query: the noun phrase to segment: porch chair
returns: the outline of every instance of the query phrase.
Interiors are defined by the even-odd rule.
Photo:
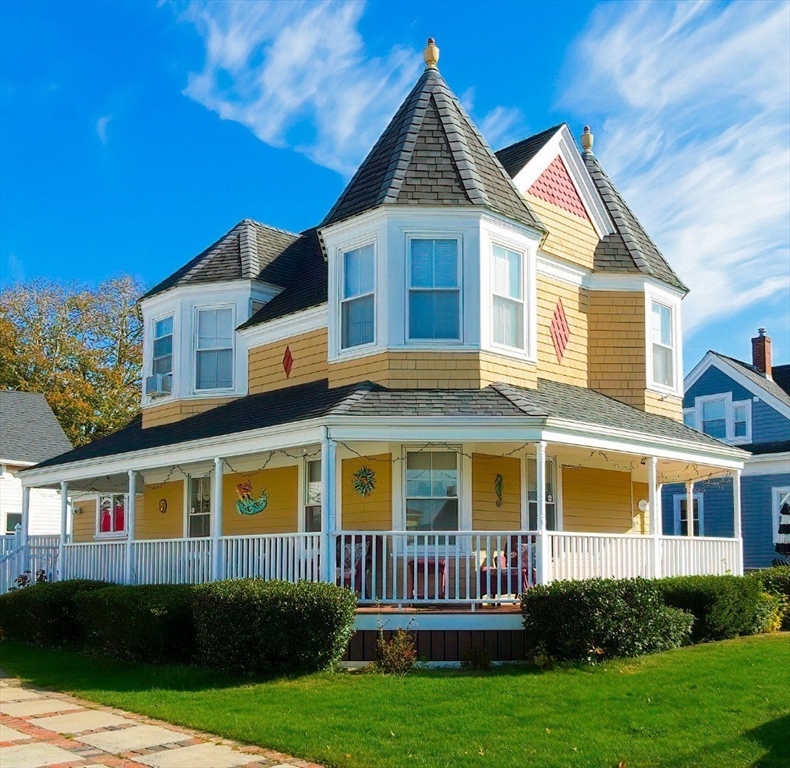
[[[509,594],[520,595],[527,591],[536,581],[537,575],[535,565],[535,548],[534,543],[524,542],[519,535],[511,537],[507,550],[508,554],[502,553],[495,556],[492,563],[485,561],[479,570],[479,595],[494,598]]]
[[[368,591],[364,582],[369,574],[372,554],[372,536],[360,536],[355,538],[353,545],[351,540],[345,542],[342,547],[337,549],[336,556],[336,582],[346,588],[353,588],[358,597],[365,597]]]

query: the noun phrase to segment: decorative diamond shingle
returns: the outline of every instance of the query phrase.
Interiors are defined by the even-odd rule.
[[[550,332],[554,345],[557,356],[559,362],[561,363],[570,338],[570,329],[564,309],[561,300],[558,300],[550,325]]]
[[[289,378],[294,362],[294,358],[292,354],[289,346],[287,346],[282,360],[282,364],[286,377]]]

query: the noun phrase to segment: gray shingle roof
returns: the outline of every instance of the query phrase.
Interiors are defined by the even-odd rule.
[[[688,290],[672,269],[604,171],[595,155],[590,151],[583,151],[582,156],[589,173],[602,199],[616,230],[599,242],[594,255],[594,269],[599,271],[643,272],[684,291]]]
[[[39,462],[51,458],[71,449],[71,444],[48,404],[43,394],[17,391],[0,391],[0,458],[10,461],[29,462]]]
[[[752,365],[743,361],[710,350],[712,354],[733,365],[744,375],[759,387],[776,398],[786,406],[790,407],[790,395],[776,381],[769,379]]]
[[[786,365],[774,366],[772,368],[772,376],[775,383],[790,396],[790,364],[784,364]]]
[[[557,132],[566,123],[561,123],[507,147],[501,149],[496,152],[496,156],[508,174],[514,178]]]
[[[474,205],[484,206],[542,231],[542,226],[457,99],[436,69],[426,69],[320,226],[326,226],[385,204],[424,205]]]
[[[264,225],[246,218],[240,222],[213,244],[181,268],[147,292],[142,298],[147,298],[177,286],[242,279],[263,280],[261,273],[289,246],[299,239],[300,235]],[[274,270],[273,277],[278,273]]]

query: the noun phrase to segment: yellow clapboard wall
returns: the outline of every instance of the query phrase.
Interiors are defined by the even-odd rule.
[[[638,508],[639,499],[649,500],[649,487],[647,483],[633,482],[633,532],[639,534],[646,535],[650,534],[650,522],[649,511],[645,512],[641,512]]]
[[[391,454],[381,454],[368,457],[343,459],[341,472],[342,484],[341,496],[342,502],[342,530],[392,530],[392,471]],[[354,474],[362,467],[373,469],[375,473],[375,489],[367,496],[362,496],[354,490]]]
[[[496,530],[505,531],[521,529],[521,460],[513,457],[504,457],[482,454],[472,454],[472,517],[474,530]],[[497,506],[495,483],[498,473],[503,477],[501,506]]]
[[[94,541],[97,521],[97,511],[98,501],[96,497],[74,501],[73,508],[75,512],[73,516],[72,540],[76,543],[82,543]]]
[[[139,540],[181,538],[184,532],[184,502],[185,480],[169,481],[161,485],[145,486],[142,498],[138,497],[135,526],[135,538]],[[160,512],[160,503],[163,499],[167,505],[164,513]]]
[[[563,529],[567,531],[602,533],[628,533],[632,531],[633,523],[631,494],[632,486],[630,473],[592,468],[574,468],[562,467],[563,511]]]
[[[227,474],[223,476],[223,509],[222,534],[228,536],[252,535],[259,534],[296,532],[298,528],[298,488],[299,474],[297,465],[262,470],[252,474]],[[268,498],[267,506],[261,513],[254,515],[242,515],[237,511],[236,502],[238,500],[237,485],[249,482],[253,485],[252,497],[257,499],[265,487]]]

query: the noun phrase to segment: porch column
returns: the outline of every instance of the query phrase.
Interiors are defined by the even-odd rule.
[[[211,542],[212,549],[211,570],[211,581],[216,581],[223,578],[223,555],[220,538],[222,534],[223,494],[223,482],[224,462],[223,458],[215,457],[214,462],[214,481],[212,487]]]
[[[134,550],[133,546],[136,520],[136,487],[137,473],[133,470],[128,470],[128,498],[125,512],[126,516],[127,537],[126,554],[125,584],[134,584]]]
[[[22,547],[22,573],[30,569],[30,555],[28,546],[29,534],[29,525],[30,487],[24,486],[22,490],[22,514],[19,545]]]
[[[536,445],[536,483],[538,540],[536,550],[536,566],[538,583],[545,584],[551,580],[551,547],[548,540],[546,512],[546,475],[545,471],[546,459],[546,441],[538,441]]]
[[[694,482],[688,482],[685,484],[686,490],[687,524],[687,536],[692,537],[694,536]]]
[[[321,497],[321,554],[320,558],[322,579],[327,582],[335,582],[335,571],[334,534],[336,523],[335,496],[336,479],[335,475],[336,457],[336,442],[329,437],[329,429],[325,426],[321,446],[321,486],[322,490]]]
[[[743,575],[743,547],[741,521],[741,470],[736,470],[733,479],[733,536],[737,543],[737,561],[734,565],[733,572],[736,575]]]
[[[56,570],[57,576],[57,580],[60,581],[66,578],[65,569],[65,546],[67,542],[68,530],[68,485],[67,481],[61,481],[60,485],[61,517],[61,523],[57,566]],[[36,574],[31,574],[34,579]]]
[[[660,578],[662,570],[661,563],[661,544],[660,537],[662,524],[660,502],[660,487],[658,483],[658,461],[657,457],[652,456],[648,458],[650,530],[652,558],[652,572],[654,578]]]

